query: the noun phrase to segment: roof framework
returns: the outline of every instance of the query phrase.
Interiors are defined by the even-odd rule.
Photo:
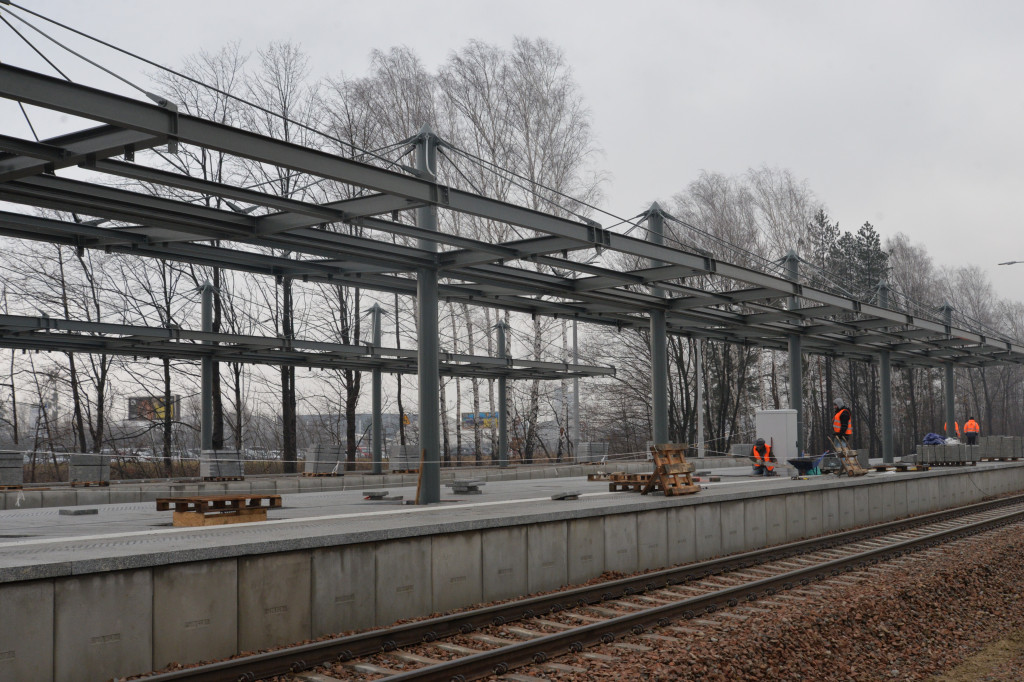
[[[783,350],[791,335],[799,335],[803,351],[869,361],[888,351],[895,366],[987,365],[1024,362],[1024,347],[1013,342],[846,297],[702,255],[613,232],[592,222],[559,217],[442,185],[428,178],[393,171],[178,113],[172,106],[159,106],[0,64],[0,96],[95,121],[100,125],[40,142],[0,135],[0,200],[121,222],[111,228],[0,210],[0,234],[88,248],[415,296],[417,269],[429,268],[440,273],[439,295],[444,300],[626,328],[648,328],[651,311],[664,311],[668,333]],[[245,188],[211,182],[131,162],[137,151],[180,142],[310,175],[368,192],[358,198],[321,204],[282,198]],[[399,213],[428,205],[524,228],[537,236],[494,244],[450,233],[425,231],[397,219]],[[115,177],[242,202],[258,209],[250,212],[219,210],[181,200],[110,187]],[[303,364],[314,361],[297,348],[269,347],[253,341],[216,352],[219,360],[238,352],[254,362]],[[112,351],[155,356],[188,350],[150,331],[104,341]],[[28,348],[54,334],[0,323],[0,345]],[[598,254],[611,252],[658,265],[625,271],[599,264]],[[385,371],[410,371],[411,359],[377,351],[358,361],[381,363]],[[91,180],[69,179],[55,173],[72,165],[88,169]],[[63,334],[84,349],[100,347],[93,336]],[[362,226],[362,237],[334,231],[337,224]],[[392,235],[415,238],[420,247],[392,243]],[[258,251],[263,247],[291,252],[290,259]],[[788,297],[795,297],[799,305],[787,310]],[[343,346],[329,351],[345,357]]]

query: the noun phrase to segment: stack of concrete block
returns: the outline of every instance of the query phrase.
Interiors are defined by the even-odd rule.
[[[420,465],[420,448],[418,443],[411,443],[403,445],[398,444],[392,445],[389,449],[389,463],[391,471],[408,471],[418,469]]]
[[[344,449],[343,445],[335,445],[325,446],[318,443],[311,453],[306,457],[304,469],[305,473],[316,474],[336,473],[340,475],[344,474],[344,465],[343,461]]]
[[[240,452],[232,450],[203,450],[200,454],[200,476],[204,478],[239,478],[244,477],[244,465],[242,461]]]
[[[0,485],[22,485],[24,481],[23,456],[22,452],[6,451],[0,451]]]
[[[599,462],[609,454],[609,443],[581,442],[578,449],[577,461],[581,463],[590,462]]]
[[[110,455],[90,453],[74,453],[70,455],[69,472],[69,482],[110,482]]]

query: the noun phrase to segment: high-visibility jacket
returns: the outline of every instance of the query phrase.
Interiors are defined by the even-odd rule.
[[[752,450],[752,454],[755,460],[755,466],[765,466],[769,472],[774,470],[774,465],[771,459],[771,446],[765,443],[763,453],[758,450],[758,446],[755,445]]]
[[[955,421],[954,424],[956,436],[959,438],[960,436],[960,430],[958,422]],[[947,425],[945,422],[943,428],[944,432],[948,431]]]
[[[964,430],[965,434],[976,433],[974,434],[980,433],[980,425],[974,420],[972,419],[965,423]]]
[[[852,415],[848,409],[844,407],[839,409],[834,415],[833,426],[834,433],[838,435],[852,435]],[[848,419],[845,434],[841,433],[842,426],[841,421],[841,416],[844,411],[847,412]]]

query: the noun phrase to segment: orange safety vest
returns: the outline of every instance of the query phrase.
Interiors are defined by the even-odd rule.
[[[774,471],[774,465],[771,460],[771,446],[767,444],[764,445],[765,451],[763,454],[758,451],[757,446],[753,447],[752,451],[756,464],[765,467],[770,471]]]
[[[980,432],[980,425],[974,420],[972,419],[965,423],[964,430],[965,433],[975,433],[975,434]]]
[[[840,416],[844,410],[848,412],[850,411],[844,407],[835,413],[833,423],[833,429],[835,434],[840,434],[841,424]],[[851,412],[849,421],[847,423],[847,428],[845,434],[846,436],[852,435],[852,414]]]
[[[960,430],[958,422],[954,421],[955,431],[958,438],[960,437]],[[948,428],[946,423],[944,423],[944,429],[943,427],[944,432],[948,432]],[[966,424],[965,427],[966,429]]]

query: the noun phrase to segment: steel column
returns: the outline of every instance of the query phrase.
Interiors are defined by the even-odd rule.
[[[579,462],[579,446],[581,438],[580,427],[579,396],[579,377],[573,377],[572,430],[572,435],[573,457]],[[573,364],[574,366],[578,365],[579,360],[578,349],[578,323],[574,318],[572,326],[572,342]]]
[[[417,269],[418,369],[418,390],[420,441],[420,473],[417,504],[440,503],[440,404],[438,304],[438,270],[434,267]],[[424,178],[436,178],[436,137],[428,126],[423,126],[416,142],[416,168]],[[416,209],[416,221],[419,228],[431,232],[437,232],[437,213],[434,204]],[[436,241],[420,238],[417,248],[436,253]]]
[[[203,357],[201,363],[201,448],[204,452],[213,450],[213,372],[214,363],[212,354]],[[203,332],[213,332],[213,303],[214,287],[207,281],[201,288],[201,323]]]
[[[498,461],[499,467],[507,467],[509,463],[507,415],[507,380],[503,373],[498,379]],[[503,322],[499,322],[496,326],[498,334],[497,338],[498,356],[503,359],[507,359],[507,325]]]
[[[954,426],[955,420],[955,385],[954,364],[951,362],[944,363],[945,375],[944,387],[945,397],[945,436],[950,437],[956,435]],[[952,316],[953,308],[947,301],[942,308],[942,312],[947,334],[951,334],[952,328]]]
[[[705,454],[704,413],[704,386],[702,353],[703,347],[703,339],[696,337],[695,342],[696,402],[697,438],[697,447],[698,457],[704,458]]]
[[[803,428],[804,424],[802,398],[802,367],[801,338],[799,334],[788,334],[788,343],[790,370],[790,408],[796,410],[797,422],[797,437],[796,442],[797,456],[803,456]],[[797,284],[799,275],[799,267],[797,254],[791,250],[786,257],[787,278]],[[794,310],[799,307],[797,296],[791,295],[788,300],[788,310]]]
[[[652,439],[656,444],[669,442],[668,418],[668,374],[666,317],[664,309],[651,309],[650,314],[651,384],[652,396]],[[655,201],[647,213],[648,240],[655,244],[664,245],[664,215],[659,205]],[[652,295],[665,297],[665,291],[659,287],[652,287]],[[649,265],[653,268],[661,266],[662,262],[651,259]]]
[[[383,437],[382,414],[382,372],[380,368],[374,368],[372,372],[372,432],[371,437],[372,459],[372,474],[378,475],[382,473],[382,451]],[[382,309],[378,304],[374,304],[370,310],[372,318],[373,347],[379,349],[382,342],[381,319]]]
[[[883,463],[890,464],[894,462],[894,442],[892,418],[891,364],[889,350],[882,350],[879,355],[880,403],[882,431],[882,445]],[[889,289],[884,279],[878,286],[879,298],[879,304],[883,307],[889,307]]]

